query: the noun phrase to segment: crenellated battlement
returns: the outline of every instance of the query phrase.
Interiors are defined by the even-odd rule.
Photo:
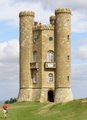
[[[33,11],[22,11],[19,13],[19,17],[24,16],[33,16],[34,18],[35,14]]]
[[[71,14],[71,10],[68,8],[60,8],[55,10],[55,14],[57,14],[66,13]]]
[[[40,23],[36,23],[38,24],[34,26],[33,29],[34,30],[54,30],[54,27],[51,25],[44,25]]]

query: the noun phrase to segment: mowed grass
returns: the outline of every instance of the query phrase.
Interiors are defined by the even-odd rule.
[[[8,116],[7,120],[87,120],[87,100],[85,99],[81,100],[75,100],[67,103],[59,104],[51,103],[47,103],[31,102],[23,102],[12,104],[9,105],[9,109]],[[0,120],[1,120],[5,119],[3,117],[2,109],[0,105]]]

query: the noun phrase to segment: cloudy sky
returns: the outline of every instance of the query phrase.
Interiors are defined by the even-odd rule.
[[[74,99],[75,98],[87,97],[87,14],[87,4],[86,0],[71,0],[73,1],[67,0],[0,0],[0,100],[6,100],[12,97],[16,97],[18,96],[19,86],[19,12],[24,10],[35,11],[35,20],[37,20],[40,22],[49,23],[49,16],[53,15],[54,14],[54,10],[58,8],[68,7],[69,8],[72,10],[72,38],[71,42],[72,62],[72,87]]]

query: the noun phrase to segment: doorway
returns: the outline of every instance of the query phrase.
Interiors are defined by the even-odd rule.
[[[48,93],[48,101],[50,102],[54,102],[54,92],[51,90],[49,90]]]

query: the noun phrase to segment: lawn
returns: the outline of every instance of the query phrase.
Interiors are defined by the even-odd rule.
[[[59,104],[51,103],[47,103],[31,102],[23,102],[12,104],[9,105],[9,109],[8,116],[7,120],[87,120],[87,100],[85,99],[83,100],[75,100],[67,103]],[[0,120],[3,120],[3,115],[2,110],[0,105]]]

